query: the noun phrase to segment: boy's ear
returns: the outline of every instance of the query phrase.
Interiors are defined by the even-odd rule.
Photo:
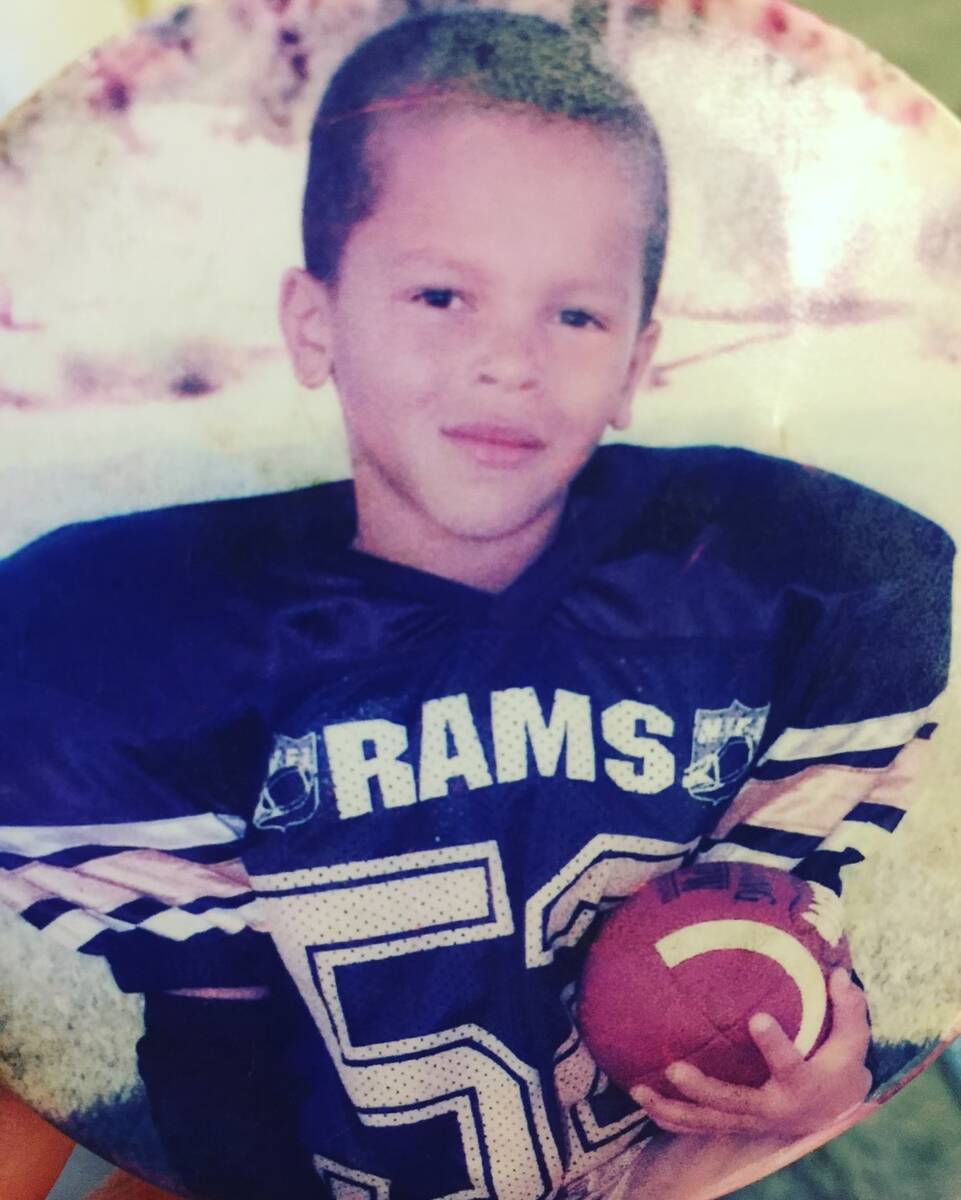
[[[279,299],[279,319],[290,359],[298,381],[306,387],[319,388],[331,377],[333,367],[331,349],[332,327],[329,292],[327,286],[302,269],[292,268],[285,273],[282,280]]]
[[[652,320],[638,333],[633,349],[623,387],[620,404],[610,423],[611,427],[620,431],[628,428],[632,418],[633,398],[652,360],[661,336],[661,327],[659,322]]]

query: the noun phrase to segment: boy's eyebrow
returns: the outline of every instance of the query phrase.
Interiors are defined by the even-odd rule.
[[[624,304],[628,304],[629,298],[627,290],[619,284],[606,280],[595,280],[573,277],[559,281],[558,290],[563,291],[577,291],[582,289],[587,292],[601,295],[606,299],[613,299]]]
[[[477,268],[459,260],[445,257],[428,249],[410,251],[391,257],[388,264],[392,267],[402,267],[419,262],[427,262],[432,266],[457,270],[465,274],[474,275],[483,274]]]

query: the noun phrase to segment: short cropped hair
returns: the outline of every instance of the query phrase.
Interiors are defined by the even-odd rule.
[[[599,62],[597,49],[586,33],[574,32],[538,16],[493,10],[447,10],[403,18],[366,39],[340,64],[327,87],[313,123],[302,225],[306,270],[325,284],[336,285],[343,249],[352,228],[374,212],[377,186],[364,150],[378,113],[401,108],[406,99],[461,96],[497,106],[524,105],[543,114],[589,124],[637,148],[647,177],[646,199],[653,205],[642,257],[642,328],[650,321],[663,269],[668,227],[668,181],[663,149],[652,119],[630,88]]]

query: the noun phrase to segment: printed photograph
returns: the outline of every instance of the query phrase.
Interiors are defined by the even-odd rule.
[[[7,115],[0,132],[0,1084],[75,1141],[169,1194],[197,1200],[713,1200],[820,1145],[884,1104],[961,1033],[957,691],[952,659],[961,353],[961,124],[935,99],[846,34],[799,8],[756,0],[508,4],[212,0],[157,15],[95,49]]]

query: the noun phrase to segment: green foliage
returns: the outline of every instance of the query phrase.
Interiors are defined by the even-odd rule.
[[[854,34],[906,72],[954,111],[961,114],[961,4],[956,0],[804,0],[804,4],[829,21]]]

